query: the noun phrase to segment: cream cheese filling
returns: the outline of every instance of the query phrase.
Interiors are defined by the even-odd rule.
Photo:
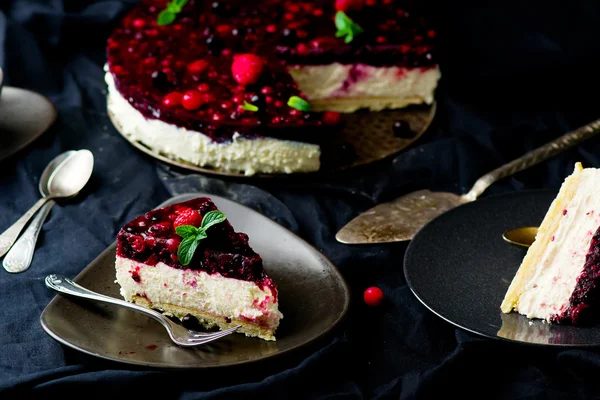
[[[161,303],[202,310],[216,316],[239,317],[255,320],[265,323],[270,327],[276,328],[283,316],[279,310],[275,297],[268,287],[261,289],[256,283],[224,277],[219,274],[209,274],[203,271],[173,268],[161,262],[151,266],[122,257],[117,256],[115,265],[117,282],[120,286],[121,295],[130,302],[134,295],[144,296],[153,303],[157,304]],[[139,277],[139,282],[131,278],[134,271]]]

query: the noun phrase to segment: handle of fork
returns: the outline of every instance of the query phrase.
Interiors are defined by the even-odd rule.
[[[464,197],[469,200],[475,200],[485,190],[492,184],[501,179],[521,171],[548,159],[600,133],[600,120],[596,120],[573,131],[567,133],[550,142],[545,144],[538,148],[529,152],[522,156],[488,173],[477,180],[472,188]]]

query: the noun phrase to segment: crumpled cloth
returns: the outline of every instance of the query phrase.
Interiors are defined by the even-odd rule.
[[[600,356],[596,349],[539,348],[485,339],[458,329],[434,315],[413,296],[403,276],[402,262],[407,243],[349,246],[336,243],[335,234],[347,221],[376,204],[420,188],[465,193],[479,176],[566,132],[600,117],[598,72],[600,5],[595,2],[495,3],[425,2],[438,31],[442,77],[437,94],[438,110],[434,124],[422,138],[390,160],[325,178],[310,180],[239,180],[192,174],[165,165],[137,151],[114,130],[106,114],[103,72],[105,41],[117,20],[137,2],[121,0],[3,0],[0,4],[0,66],[4,69],[7,85],[33,90],[48,96],[58,109],[59,119],[41,138],[13,157],[0,163],[0,230],[7,228],[38,199],[37,183],[44,166],[63,150],[86,148],[94,152],[96,163],[92,181],[74,201],[55,206],[43,229],[31,268],[22,274],[0,274],[0,398],[117,398],[133,396],[138,399],[163,393],[170,398],[279,398],[410,399],[449,397],[526,399],[591,398],[598,394],[597,375],[600,370]],[[352,290],[352,303],[346,319],[331,335],[296,352],[269,361],[239,367],[202,371],[166,371],[140,368],[95,358],[58,344],[42,330],[38,317],[54,295],[42,282],[49,272],[75,276],[111,242],[122,225],[172,196],[189,191],[201,191],[223,196],[250,206],[305,238],[337,264]],[[600,166],[600,141],[595,137],[543,163],[494,184],[482,196],[539,188],[557,189],[578,160],[586,166]],[[382,289],[387,300],[380,307],[368,307],[362,300],[363,291],[374,284]]]

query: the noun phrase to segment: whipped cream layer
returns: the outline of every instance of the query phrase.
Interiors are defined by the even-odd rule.
[[[106,71],[105,78],[108,88],[107,107],[124,135],[147,146],[157,152],[173,159],[183,160],[198,166],[214,168],[221,171],[253,175],[257,173],[282,173],[311,172],[319,170],[321,149],[318,145],[293,141],[268,138],[246,139],[235,133],[232,143],[217,143],[204,134],[166,123],[158,119],[147,119],[131,105],[117,90],[111,73]]]
[[[369,105],[377,104],[392,105],[381,108],[394,108],[393,103],[420,104],[431,104],[434,99],[434,92],[441,75],[438,67],[417,68],[395,67],[379,67],[362,64],[349,64],[333,63],[326,65],[302,65],[292,66],[287,69],[300,89],[312,103],[327,102],[343,99],[347,101],[352,100],[353,108],[358,109],[361,102],[364,102],[366,108],[375,109]],[[396,99],[392,103],[387,99]],[[341,110],[349,112],[354,110]]]
[[[582,171],[579,186],[573,197],[564,207],[558,227],[542,254],[541,261],[532,277],[526,284],[517,304],[518,311],[530,318],[541,318],[549,321],[551,317],[565,311],[568,306],[571,295],[584,268],[592,237],[600,225],[600,197],[597,192],[600,187],[600,169],[587,168]]]
[[[211,275],[203,271],[187,269],[177,269],[160,262],[152,266],[141,263],[122,257],[117,256],[115,265],[117,282],[120,286],[121,295],[128,301],[132,301],[132,297],[136,295],[145,297],[154,304],[167,304],[199,310],[213,315],[248,320],[275,329],[279,324],[279,320],[284,317],[279,311],[275,296],[269,287],[260,288],[255,282],[227,278],[217,273]]]

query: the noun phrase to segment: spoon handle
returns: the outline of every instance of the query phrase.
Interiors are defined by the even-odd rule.
[[[45,221],[47,216],[55,203],[52,199],[40,209],[33,219],[30,224],[9,251],[3,261],[3,266],[6,271],[13,273],[19,273],[27,270],[30,266],[32,261],[37,239]]]
[[[569,148],[574,146],[600,133],[600,120],[596,120],[575,130],[565,134],[550,142],[545,144],[538,148],[529,152],[522,156],[488,173],[477,180],[471,190],[463,196],[468,200],[475,200],[485,190],[492,184],[501,179],[533,166],[554,156]]]
[[[12,246],[14,244],[20,233],[31,218],[47,201],[51,199],[50,197],[42,197],[20,218],[9,228],[0,235],[0,257],[4,256]]]

